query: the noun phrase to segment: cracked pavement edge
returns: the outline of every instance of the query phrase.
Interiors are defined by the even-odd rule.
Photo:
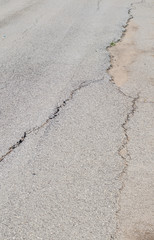
[[[138,102],[140,97],[140,93],[137,93],[135,98],[124,93],[121,89],[121,88],[116,85],[114,81],[114,76],[112,76],[109,74],[109,70],[113,67],[111,63],[111,61],[112,57],[110,53],[110,65],[107,70],[107,71],[110,76],[110,82],[116,87],[117,91],[123,95],[128,99],[131,99],[131,107],[128,113],[127,114],[125,119],[121,126],[123,130],[124,137],[121,145],[118,150],[118,154],[121,158],[123,161],[124,166],[121,172],[118,176],[118,177],[121,181],[121,187],[119,188],[119,192],[117,198],[117,208],[118,208],[116,212],[117,223],[116,224],[116,231],[114,235],[112,235],[110,239],[113,240],[113,239],[117,239],[117,231],[119,227],[118,215],[121,209],[120,203],[121,193],[123,190],[125,186],[125,181],[124,177],[127,175],[127,171],[129,163],[130,159],[131,161],[131,156],[129,152],[127,147],[129,140],[128,130],[127,125],[134,115],[137,109],[137,102]],[[132,2],[129,10],[128,11],[129,17],[126,23],[123,27],[123,31],[121,36],[115,43],[121,42],[127,33],[127,29],[130,22],[133,18],[133,16],[131,13],[134,4]],[[108,45],[107,50],[115,46],[109,46]]]

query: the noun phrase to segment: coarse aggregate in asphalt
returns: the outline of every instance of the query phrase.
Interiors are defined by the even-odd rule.
[[[153,177],[152,165],[153,153],[152,141],[153,137],[152,125],[153,103],[153,59],[151,55],[152,49],[152,18],[154,10],[154,5],[151,0],[136,2],[117,0],[100,1],[86,0],[58,0],[34,1],[22,0],[8,1],[0,0],[0,71],[1,75],[0,98],[0,158],[0,240],[34,240],[38,239],[55,240],[89,240],[107,240],[116,239],[121,240],[152,239],[154,226],[152,218],[154,210],[152,206],[153,195],[152,191]],[[140,49],[143,54],[136,58],[126,69],[129,73],[127,82],[119,88],[112,80],[107,71],[111,66],[109,49],[110,43],[119,41],[127,24],[131,23],[131,13],[135,22],[138,26],[135,43],[135,48]]]

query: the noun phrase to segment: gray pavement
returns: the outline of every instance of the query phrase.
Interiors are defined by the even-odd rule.
[[[4,137],[0,141],[0,154],[4,155],[12,145],[18,141],[23,136],[24,132],[41,125],[50,115],[55,107],[68,97],[71,91],[85,81],[94,80],[102,78],[108,65],[108,55],[106,52],[106,46],[115,38],[120,36],[122,25],[128,17],[128,13],[129,1],[112,3],[114,1],[100,2],[98,10],[97,1],[90,0],[72,1],[68,0],[64,1],[47,0],[45,1],[17,1],[15,5],[12,1],[2,2],[1,13],[1,37],[0,42],[1,52],[0,56],[1,76],[1,82],[0,103],[1,101],[0,135]],[[117,9],[115,17],[115,6]]]
[[[101,1],[85,0],[58,0],[34,1],[22,0],[8,1],[0,0],[0,71],[1,75],[0,98],[0,155],[1,159],[0,166],[0,240],[33,240],[37,239],[56,240],[79,240],[83,239],[88,240],[134,239],[125,236],[126,220],[124,222],[125,211],[127,203],[134,204],[126,187],[122,192],[123,182],[122,173],[125,169],[126,159],[119,152],[125,138],[125,134],[123,126],[129,114],[130,134],[131,141],[127,143],[132,159],[141,159],[142,163],[149,157],[149,167],[152,167],[152,147],[144,147],[145,155],[139,151],[143,143],[139,136],[145,133],[149,142],[149,130],[152,136],[151,126],[152,116],[152,99],[153,91],[151,81],[148,86],[142,73],[142,88],[138,89],[140,85],[135,74],[139,74],[140,68],[135,72],[132,67],[130,79],[127,84],[120,89],[110,80],[107,70],[110,65],[110,58],[107,49],[111,42],[119,39],[129,17],[128,10],[132,7],[130,1],[116,0]],[[143,2],[133,5],[132,14],[141,27],[145,9],[150,5],[151,15],[146,15],[147,20],[151,19],[154,7],[151,1]],[[148,169],[145,174],[152,184],[152,174],[148,175]],[[142,107],[143,99],[146,95],[147,104]],[[127,187],[135,192],[134,183]],[[140,41],[142,50],[146,38]],[[127,218],[129,226],[134,217],[132,214],[131,219]],[[119,201],[119,194],[123,198],[129,199]],[[135,101],[139,89],[140,98]],[[124,225],[118,225],[122,218]],[[138,172],[141,178],[144,172]],[[148,206],[151,210],[151,199]],[[122,211],[118,213],[120,204]],[[149,59],[150,63],[153,64],[153,60]],[[146,120],[149,124],[146,129]],[[150,200],[152,196],[147,193]]]

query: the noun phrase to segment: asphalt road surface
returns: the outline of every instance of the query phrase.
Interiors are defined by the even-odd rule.
[[[154,236],[154,210],[152,202],[154,198],[153,175],[152,167],[153,161],[153,143],[154,135],[152,130],[154,85],[153,80],[154,59],[153,44],[154,36],[152,31],[153,27],[154,4],[152,0],[143,1],[117,0],[21,0],[0,0],[0,240],[82,240],[109,240],[113,239],[124,240],[152,240]],[[122,86],[117,86],[107,71],[111,67],[110,56],[108,47],[120,39],[125,28],[130,19],[132,14],[135,25],[136,36],[133,45],[135,49],[140,49],[141,55],[137,51],[136,55],[130,51],[130,59],[128,73],[128,81]]]

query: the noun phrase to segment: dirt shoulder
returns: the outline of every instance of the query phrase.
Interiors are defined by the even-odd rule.
[[[117,213],[118,222],[116,239],[121,240],[154,240],[154,206],[153,202],[154,196],[154,172],[153,168],[154,150],[154,96],[154,70],[154,50],[153,46],[154,36],[152,29],[153,29],[153,24],[154,2],[150,1],[143,1],[137,4],[133,4],[131,14],[132,12],[133,18],[129,22],[125,33],[120,41],[116,43],[112,43],[112,46],[109,50],[111,57],[111,68],[109,69],[109,73],[112,77],[112,81],[118,86],[119,90],[132,100],[137,99],[134,110],[131,117],[128,114],[127,122],[123,125],[127,142],[122,143],[125,147],[125,154],[120,153],[123,161],[125,161],[125,167],[123,176],[123,187],[120,192],[119,201],[119,210]]]
[[[116,45],[114,47],[110,48],[109,49],[110,54],[111,58],[111,63],[112,67],[109,69],[109,73],[113,78],[116,85],[120,87],[121,86],[125,84],[128,80],[129,70],[129,66],[134,62],[141,52],[141,51],[137,49],[135,42],[134,37],[138,29],[138,27],[133,19],[131,19],[128,24],[127,29],[126,27],[126,32],[121,40],[116,43],[113,42],[112,45]]]

